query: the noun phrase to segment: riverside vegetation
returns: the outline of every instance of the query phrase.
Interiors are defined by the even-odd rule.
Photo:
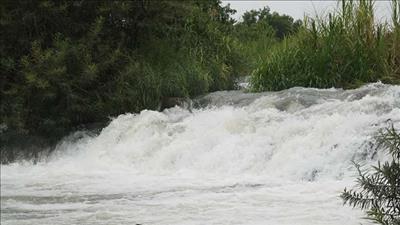
[[[243,22],[236,23],[230,16],[234,11],[228,7],[222,7],[220,0],[169,1],[138,0],[134,1],[3,1],[0,5],[1,40],[0,44],[1,102],[0,106],[1,122],[2,161],[14,160],[18,156],[9,148],[15,144],[20,145],[21,139],[30,139],[29,149],[33,141],[40,145],[57,142],[60,138],[77,129],[102,126],[112,117],[128,112],[138,112],[144,109],[157,109],[164,97],[192,97],[212,91],[234,89],[237,76],[250,73],[258,59],[267,52],[271,45],[296,31],[301,23],[288,16],[271,13],[268,8],[246,13]],[[36,151],[26,150],[29,154]]]
[[[323,88],[337,87],[351,88],[380,80],[386,83],[400,84],[400,1],[392,0],[392,20],[390,24],[377,23],[374,17],[373,0],[340,1],[338,11],[325,17],[305,18],[303,22],[294,20],[288,16],[270,12],[269,8],[246,12],[241,21],[236,22],[230,17],[235,11],[228,6],[222,8],[220,0],[166,1],[139,0],[131,1],[8,1],[0,3],[0,80],[0,132],[1,162],[6,163],[22,157],[34,157],[43,146],[56,143],[60,138],[77,129],[81,129],[97,123],[101,125],[107,122],[109,118],[127,112],[138,112],[144,109],[157,109],[164,97],[193,97],[212,91],[234,89],[236,77],[251,74],[251,91],[267,91],[280,90],[296,86]],[[359,170],[361,191],[344,191],[342,198],[351,205],[367,209],[370,218],[381,224],[399,224],[399,133],[392,127],[381,133],[378,139],[378,147],[389,151],[394,160],[374,167],[375,173],[367,174]],[[34,150],[30,141],[27,146],[21,147],[21,139],[31,140],[42,146]],[[12,148],[13,144],[20,148]]]
[[[392,24],[375,23],[372,0],[338,2],[338,11],[325,17],[307,18],[303,22],[294,20],[289,16],[273,13],[267,8],[246,12],[241,21],[236,22],[230,17],[235,11],[228,6],[222,8],[220,0],[172,1],[153,1],[149,0],[125,1],[3,1],[0,5],[1,40],[0,44],[1,90],[0,118],[1,132],[16,135],[38,136],[57,140],[70,132],[88,124],[105,123],[112,117],[127,112],[138,112],[143,109],[158,109],[163,97],[192,97],[212,91],[234,89],[237,76],[252,74],[251,85],[253,91],[281,90],[295,86],[324,88],[337,87],[352,88],[368,82],[382,81],[388,83],[400,83],[400,1],[392,0]],[[10,135],[2,135],[1,142],[8,142]]]
[[[400,1],[392,0],[392,24],[377,23],[374,17],[374,1],[367,0],[355,1],[342,1],[338,2],[341,8],[337,12],[331,13],[326,17],[306,18],[298,34],[288,38],[274,47],[253,74],[252,78],[253,90],[258,91],[265,91],[280,90],[296,86],[324,88],[337,87],[352,88],[364,83],[380,80],[387,83],[399,83],[400,79]]]
[[[143,109],[158,109],[163,97],[192,97],[212,91],[234,89],[236,77],[243,75],[252,74],[251,86],[253,91],[279,90],[296,86],[324,88],[337,87],[352,88],[368,82],[381,81],[389,83],[400,83],[400,1],[393,0],[392,24],[376,24],[374,20],[373,1],[341,1],[341,9],[325,18],[306,18],[303,23],[288,16],[270,12],[269,8],[246,12],[241,21],[236,22],[230,17],[235,11],[228,6],[222,8],[220,0],[172,1],[153,1],[149,0],[125,1],[3,1],[0,5],[0,25],[1,29],[0,56],[1,77],[0,132],[13,135],[2,135],[1,142],[8,143],[9,137],[23,135],[44,137],[48,140],[57,140],[70,132],[88,124],[105,123],[112,117],[127,112],[138,112]]]
[[[389,155],[390,159],[382,164],[379,161],[377,166],[373,167],[373,172],[365,171],[359,164],[355,164],[359,174],[357,182],[361,190],[349,190],[345,189],[341,196],[345,203],[366,210],[368,218],[374,222],[385,225],[396,225],[400,224],[400,133],[392,125],[388,128],[381,130],[376,137],[376,142],[375,146],[378,151],[383,151]]]

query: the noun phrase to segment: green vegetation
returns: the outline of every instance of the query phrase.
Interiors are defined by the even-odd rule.
[[[395,225],[400,224],[400,133],[392,126],[382,131],[381,131],[377,138],[377,149],[380,151],[385,151],[389,153],[392,158],[391,161],[388,161],[383,164],[378,163],[378,166],[373,167],[373,173],[369,173],[361,171],[360,167],[357,163],[356,165],[359,175],[357,182],[361,190],[347,190],[345,189],[341,196],[344,202],[354,207],[358,206],[362,209],[367,209],[368,218],[377,223],[385,225]]]
[[[13,136],[18,143],[18,135],[29,137],[35,136],[53,142],[72,131],[83,128],[89,124],[105,124],[111,117],[128,112],[138,112],[144,109],[159,109],[162,101],[167,98],[182,98],[192,97],[212,91],[234,89],[237,76],[252,74],[252,86],[254,91],[279,90],[295,86],[316,87],[354,87],[366,82],[381,81],[395,83],[400,81],[400,1],[393,0],[392,24],[374,24],[373,1],[363,0],[357,3],[353,1],[342,1],[340,12],[331,14],[326,18],[307,19],[303,22],[294,20],[289,16],[271,12],[268,7],[246,12],[238,23],[229,16],[236,12],[228,7],[222,7],[220,0],[162,1],[143,0],[127,1],[31,1],[17,1],[5,0],[0,5],[0,94],[0,146],[8,146]]]
[[[8,128],[24,133],[34,132],[47,136],[61,136],[78,125],[108,120],[108,117],[127,112],[137,112],[145,108],[156,109],[162,96],[193,96],[216,90],[234,88],[234,79],[239,69],[236,60],[240,58],[231,46],[233,41],[227,34],[233,26],[233,21],[229,16],[233,11],[226,7],[221,7],[218,1],[142,1],[6,1],[1,4],[1,18],[0,22],[2,33],[0,49],[1,55],[1,123],[6,124]]]
[[[262,9],[249,11],[244,13],[242,20],[235,24],[235,36],[240,43],[237,47],[243,58],[243,60],[245,75],[249,75],[266,57],[270,53],[270,49],[285,38],[297,32],[303,23],[299,20],[295,21],[289,16],[285,15],[281,15],[275,12],[271,13],[269,7],[265,7]]]
[[[280,90],[296,86],[324,88],[337,87],[351,88],[367,82],[375,82],[380,80],[384,82],[395,83],[400,81],[400,54],[399,50],[400,20],[400,1],[393,0],[393,18],[392,25],[384,24],[375,24],[374,17],[374,2],[370,0],[352,1],[342,0],[340,11],[329,15],[325,18],[310,19],[306,18],[303,26],[297,34],[286,39],[272,50],[253,74],[252,79],[252,86],[254,91]]]
[[[268,8],[247,13],[243,22],[237,23],[229,16],[236,12],[228,7],[222,7],[220,0],[164,1],[143,0],[127,1],[90,1],[86,0],[74,1],[21,1],[5,0],[0,5],[0,27],[1,31],[0,46],[0,101],[0,146],[10,146],[15,142],[37,136],[40,143],[45,142],[55,142],[70,132],[94,124],[105,124],[111,117],[128,112],[138,112],[144,109],[158,109],[163,99],[173,97],[192,97],[212,91],[234,89],[237,75],[247,75],[256,67],[255,60],[275,43],[284,36],[295,32],[299,24],[295,26],[291,17],[270,13]],[[262,51],[258,50],[261,45],[265,45]],[[260,52],[253,56],[254,51]],[[251,36],[246,35],[251,30]]]

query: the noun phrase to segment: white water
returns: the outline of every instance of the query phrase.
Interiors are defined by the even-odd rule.
[[[367,224],[361,211],[344,206],[338,196],[343,189],[353,185],[356,175],[350,160],[371,164],[384,157],[380,154],[374,156],[373,149],[369,148],[369,140],[379,128],[386,127],[390,118],[397,128],[400,124],[400,86],[392,86],[375,83],[356,90],[347,91],[332,89],[324,90],[297,88],[275,93],[247,94],[239,91],[213,93],[199,100],[199,104],[208,107],[188,111],[177,107],[160,112],[144,111],[137,115],[129,114],[119,116],[96,137],[85,137],[78,140],[61,142],[56,152],[50,157],[35,165],[27,162],[1,166],[1,224],[237,224],[302,225],[335,224],[348,225]]]

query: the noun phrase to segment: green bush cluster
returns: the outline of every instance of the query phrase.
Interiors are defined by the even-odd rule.
[[[236,12],[228,6],[222,8],[220,0],[205,0],[179,1],[164,0],[158,1],[146,0],[124,1],[31,1],[9,1],[0,4],[0,26],[1,30],[0,49],[1,84],[0,124],[9,130],[26,135],[34,134],[46,137],[60,137],[81,125],[107,121],[111,117],[127,112],[137,112],[143,109],[157,109],[164,97],[190,97],[199,95],[212,91],[234,89],[236,76],[246,75],[256,67],[256,59],[286,35],[294,33],[300,25],[288,16],[271,13],[268,8],[249,12],[243,16],[243,21],[236,22],[229,16]]]
[[[329,15],[325,18],[310,19],[306,17],[304,25],[297,34],[286,39],[278,45],[263,59],[263,63],[253,72],[252,85],[254,91],[280,90],[296,86],[324,88],[337,87],[351,88],[367,82],[374,82],[380,80],[387,82],[400,82],[399,71],[400,66],[399,59],[399,34],[400,30],[399,21],[399,1],[393,0],[393,22],[391,26],[387,24],[376,24],[374,20],[374,2],[370,0],[353,1],[349,0],[341,0],[341,11]]]
[[[50,137],[61,137],[78,126],[107,120],[111,117],[127,112],[137,112],[143,109],[157,109],[162,97],[186,97],[198,95],[210,91],[234,88],[235,75],[240,74],[240,56],[234,47],[235,40],[228,35],[232,31],[234,22],[229,15],[234,12],[228,7],[221,7],[219,0],[193,1],[154,1],[150,0],[120,1],[31,1],[5,1],[0,6],[1,41],[0,46],[1,86],[0,124],[22,134],[37,134]]]
[[[294,21],[292,17],[285,15],[281,15],[276,12],[271,13],[270,9],[267,7],[257,10],[251,10],[243,14],[242,20],[236,23],[234,29],[234,35],[237,39],[239,43],[236,47],[243,56],[243,62],[245,75],[250,75],[252,71],[258,67],[258,66],[270,52],[273,46],[280,42],[286,37],[296,33],[300,28],[303,23],[299,20]]]

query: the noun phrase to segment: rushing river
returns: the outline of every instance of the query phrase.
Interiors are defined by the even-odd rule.
[[[176,107],[159,112],[146,110],[138,114],[125,114],[116,118],[97,136],[78,133],[60,143],[54,153],[37,163],[21,162],[1,166],[1,224],[168,224],[245,224],[290,225],[350,225],[367,224],[361,211],[343,205],[339,195],[345,187],[353,187],[356,174],[351,159],[368,166],[386,157],[371,147],[371,138],[379,128],[386,127],[390,121],[400,127],[400,87],[374,83],[355,90],[295,88],[279,92],[269,92],[253,94],[240,91],[216,92],[196,100],[195,109],[189,110]]]

